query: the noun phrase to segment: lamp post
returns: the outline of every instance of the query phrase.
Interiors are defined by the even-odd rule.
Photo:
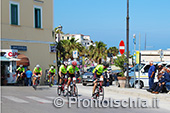
[[[126,70],[127,74],[126,79],[126,85],[125,85],[128,89],[129,87],[129,0],[127,0],[127,11],[126,24],[127,24],[126,27],[126,41],[127,47],[126,45],[127,49],[126,47],[127,55],[127,61]]]
[[[56,34],[55,38],[56,42],[56,61],[57,65],[56,63],[57,70],[58,73],[59,70],[58,57],[58,50],[57,46],[60,40],[60,35],[62,30],[62,26],[60,24],[59,26],[55,28],[55,32]],[[58,78],[57,83],[59,83],[59,75],[57,72],[57,76]],[[58,37],[57,35],[58,33]]]

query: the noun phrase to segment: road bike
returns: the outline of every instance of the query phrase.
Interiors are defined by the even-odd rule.
[[[39,86],[39,76],[37,75],[33,76],[36,77],[35,84],[33,84],[33,87],[36,91],[38,84]]]
[[[68,99],[70,97],[77,97],[78,99],[78,89],[76,85],[76,79],[77,78],[73,77],[69,87],[68,87],[67,91],[67,95]]]
[[[94,96],[93,94],[93,99],[102,100],[104,99],[104,87],[103,89],[102,84],[103,78],[98,78],[97,81],[97,85],[95,89]]]
[[[52,78],[53,74],[49,74],[50,77],[49,77],[48,81],[49,87],[52,87],[53,83],[52,82]]]
[[[64,77],[60,79],[62,79],[62,84],[60,85],[58,85],[57,92],[58,96],[60,96],[62,92],[64,97],[65,96],[67,95],[67,91],[65,90],[65,86],[67,81],[67,77],[66,74],[64,79]]]
[[[24,76],[20,76],[22,75],[19,73],[17,73],[18,78],[16,82],[16,85],[20,86],[24,86],[25,84],[24,80]]]

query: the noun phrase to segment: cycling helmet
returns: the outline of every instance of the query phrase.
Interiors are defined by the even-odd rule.
[[[64,61],[63,65],[64,64],[66,67],[68,64],[68,62]]]
[[[51,66],[51,69],[54,69],[54,66]]]
[[[105,63],[104,61],[103,66],[109,67],[109,65],[106,61]]]
[[[23,67],[23,65],[20,65],[20,67]]]
[[[73,61],[72,64],[73,66],[77,66],[77,62],[75,61]]]
[[[38,64],[35,66],[38,68],[40,68],[40,65]]]

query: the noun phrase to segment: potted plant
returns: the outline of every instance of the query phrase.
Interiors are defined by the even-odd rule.
[[[125,86],[126,81],[126,77],[124,76],[125,68],[125,64],[127,63],[127,59],[125,55],[123,53],[121,56],[117,56],[117,59],[114,60],[114,65],[120,68],[121,69],[121,73],[119,74],[122,76],[118,77],[119,83],[121,88],[124,88]]]

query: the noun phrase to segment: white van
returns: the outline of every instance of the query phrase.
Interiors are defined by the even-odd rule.
[[[134,67],[129,70],[129,77],[131,77],[131,79],[129,81],[130,86],[133,87],[138,87],[138,75],[140,71],[140,85],[139,86],[140,88],[147,87],[149,86],[149,82],[148,73],[150,67],[150,63],[148,62],[141,62],[141,63],[138,69],[138,65],[135,66],[135,70],[137,70],[135,72],[136,78],[134,83]],[[158,63],[153,63],[156,69],[155,78],[154,82],[158,81],[157,78],[158,73],[157,66]],[[126,75],[126,71],[124,74]]]

